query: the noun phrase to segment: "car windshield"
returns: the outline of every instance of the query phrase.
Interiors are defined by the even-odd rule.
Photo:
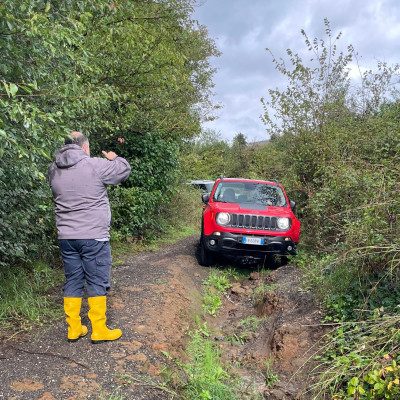
[[[282,207],[287,206],[286,199],[282,189],[278,186],[268,184],[253,182],[227,181],[221,181],[214,192],[213,201],[220,202],[244,204],[242,203],[258,205]]]

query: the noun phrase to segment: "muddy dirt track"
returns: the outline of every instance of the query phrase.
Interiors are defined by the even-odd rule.
[[[21,334],[9,340],[3,338],[0,343],[0,400],[107,400],[117,395],[125,399],[171,399],[171,395],[157,387],[161,370],[168,361],[162,352],[166,351],[174,357],[183,358],[187,327],[194,322],[194,315],[202,315],[201,300],[202,281],[208,277],[209,269],[200,267],[195,256],[199,235],[195,235],[155,252],[127,256],[122,264],[112,268],[113,285],[108,298],[108,327],[122,329],[124,335],[118,341],[93,345],[90,340],[90,324],[87,317],[87,300],[83,300],[82,321],[89,329],[89,334],[74,344],[66,341],[66,322],[62,320],[38,331]],[[319,324],[321,317],[309,293],[298,290],[298,270],[286,265],[267,275],[261,275],[255,269],[249,277],[234,283],[232,289],[224,299],[224,308],[215,319],[208,316],[208,322],[215,332],[215,337],[226,360],[237,366],[234,371],[256,391],[267,399],[307,399],[311,396],[303,393],[307,388],[306,369],[299,369],[310,356],[323,333]],[[262,322],[256,331],[243,332],[240,322],[248,316],[257,316]],[[266,385],[266,361],[273,362],[273,368],[280,380],[273,385]],[[256,298],[259,286],[270,288]],[[63,295],[60,290],[60,308]]]

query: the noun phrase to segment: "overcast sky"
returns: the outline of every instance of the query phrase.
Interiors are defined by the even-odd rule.
[[[215,40],[218,48],[222,53],[221,57],[212,59],[212,65],[218,70],[214,78],[215,101],[223,106],[216,121],[205,123],[202,127],[216,130],[226,139],[231,139],[240,132],[246,135],[249,141],[256,141],[269,139],[260,118],[263,111],[260,99],[268,95],[268,89],[274,89],[285,82],[282,77],[275,69],[270,56],[265,49],[269,48],[276,57],[285,57],[287,48],[300,53],[306,50],[303,38],[300,32],[303,28],[310,38],[324,38],[324,18],[328,19],[334,36],[342,31],[341,45],[346,46],[351,43],[361,58],[360,64],[369,68],[376,66],[376,60],[385,61],[391,64],[400,63],[400,0],[198,0],[198,6],[192,17],[208,28],[209,36]]]

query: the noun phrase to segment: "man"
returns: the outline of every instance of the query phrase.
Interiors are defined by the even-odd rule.
[[[111,214],[107,192],[107,185],[116,185],[126,179],[130,173],[130,166],[124,158],[118,156],[112,151],[108,152],[102,151],[105,158],[90,157],[89,140],[80,132],[72,132],[61,149],[56,155],[56,161],[49,167],[48,176],[55,204],[56,223],[60,248],[64,267],[66,280],[63,286],[64,302],[64,309],[67,316],[66,320],[68,324],[68,342],[74,342],[87,334],[87,327],[81,324],[80,312],[85,282],[90,310],[88,314],[92,327],[92,343],[116,340],[123,334],[119,329],[109,330],[106,325],[106,296],[110,286],[111,260],[111,253],[109,241],[109,233]]]

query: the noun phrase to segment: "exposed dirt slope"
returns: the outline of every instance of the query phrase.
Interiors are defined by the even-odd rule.
[[[90,341],[90,324],[87,317],[87,304],[85,299],[82,315],[84,324],[89,326],[89,334],[74,344],[66,341],[66,324],[63,320],[45,329],[15,336],[12,340],[2,339],[0,343],[0,399],[17,400],[107,400],[115,393],[126,399],[169,399],[169,394],[156,387],[157,379],[166,360],[161,351],[165,350],[175,357],[182,357],[186,339],[185,333],[194,316],[201,313],[201,282],[208,277],[209,270],[199,266],[195,257],[198,235],[185,239],[156,253],[138,254],[127,257],[123,265],[113,268],[113,286],[108,299],[108,324],[111,328],[118,327],[123,330],[123,337],[115,342],[92,345]],[[298,291],[298,271],[287,265],[268,275],[252,274],[251,278],[236,282],[224,302],[224,307],[217,318],[209,318],[216,331],[215,337],[225,355],[236,367],[237,373],[251,384],[256,383],[256,391],[262,392],[265,398],[276,399],[308,398],[299,394],[308,384],[305,380],[305,370],[293,375],[307,358],[309,350],[323,334],[318,324],[320,317],[309,293]],[[240,321],[252,315],[267,318],[257,328],[244,333]],[[267,387],[265,377],[270,378],[265,367],[267,360],[271,360],[271,371],[277,374],[280,382]],[[263,285],[273,285],[260,296],[255,295]],[[240,337],[239,344],[232,340],[235,336]]]
[[[252,272],[249,279],[244,279],[233,285],[230,294],[226,297],[223,311],[214,323],[217,334],[217,339],[223,341],[220,345],[226,358],[231,360],[238,374],[256,391],[263,393],[264,397],[271,400],[278,399],[312,399],[312,394],[309,390],[313,382],[310,377],[311,361],[326,330],[320,324],[322,316],[313,300],[311,292],[304,292],[299,289],[300,270],[291,266],[283,266],[265,275],[256,271]],[[259,322],[254,327],[254,321]]]

